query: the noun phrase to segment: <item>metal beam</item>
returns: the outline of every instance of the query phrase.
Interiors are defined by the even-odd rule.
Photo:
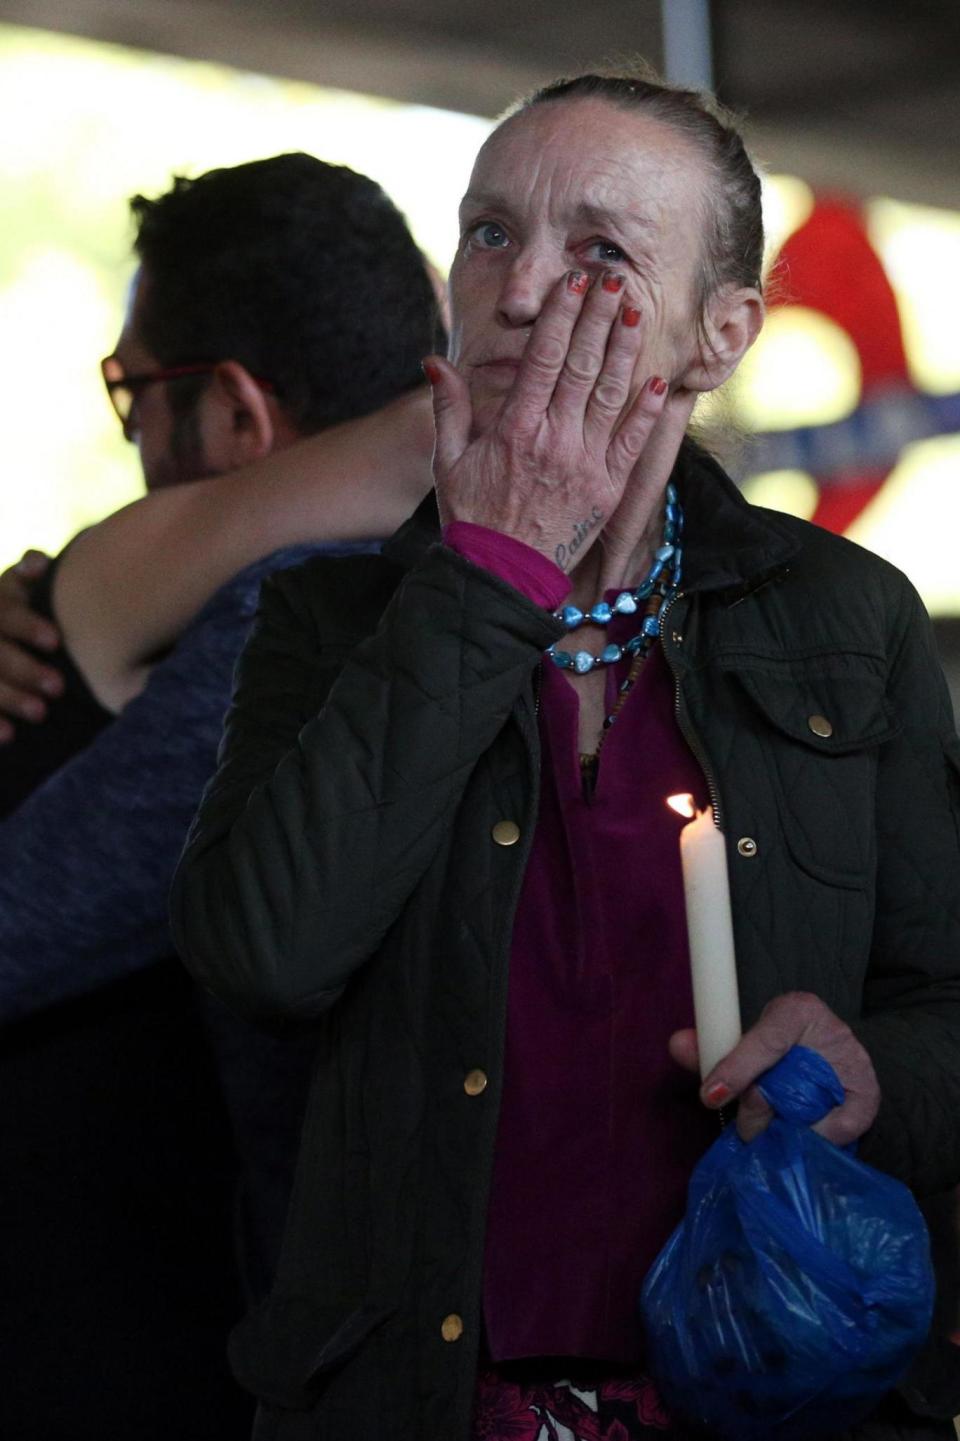
[[[661,0],[661,13],[665,75],[670,83],[698,90],[713,90],[713,67],[709,0]]]

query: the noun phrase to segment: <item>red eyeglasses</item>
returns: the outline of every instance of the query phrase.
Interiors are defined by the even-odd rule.
[[[115,354],[101,360],[101,371],[110,401],[125,430],[135,402],[141,391],[151,384],[176,380],[187,377],[213,373],[217,367],[216,362],[186,364],[159,369],[151,372],[131,375],[125,373],[123,366]],[[257,385],[266,392],[275,393],[275,385],[262,377],[252,376]]]

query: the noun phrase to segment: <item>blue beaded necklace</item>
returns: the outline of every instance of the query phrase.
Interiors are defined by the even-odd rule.
[[[615,614],[635,614],[643,604],[644,618],[640,631],[622,646],[612,642],[605,646],[598,657],[584,651],[572,653],[558,649],[555,642],[545,653],[558,667],[586,675],[595,668],[614,664],[627,654],[632,658],[627,675],[619,685],[613,710],[604,717],[596,751],[580,755],[583,794],[588,801],[592,798],[597,782],[600,755],[607,733],[616,720],[639,675],[642,663],[658,635],[663,612],[678,593],[682,571],[682,540],[684,520],[676,489],[671,482],[667,487],[663,537],[647,576],[637,588],[620,592],[612,604],[602,600],[585,612],[571,604],[555,613],[569,631],[588,621],[601,626],[609,623]]]
[[[663,537],[647,576],[636,588],[621,591],[611,604],[602,599],[586,611],[568,604],[554,614],[570,632],[587,622],[604,627],[618,614],[635,614],[643,605],[645,613],[640,631],[624,644],[608,643],[597,656],[583,649],[573,653],[559,648],[559,641],[547,648],[546,654],[559,668],[572,670],[577,674],[584,675],[599,667],[615,664],[626,655],[639,660],[646,655],[658,635],[662,613],[678,592],[682,571],[683,513],[675,486],[671,483],[667,486]]]

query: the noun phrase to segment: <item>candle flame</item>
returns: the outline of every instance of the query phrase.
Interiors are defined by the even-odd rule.
[[[688,819],[693,819],[697,814],[692,794],[679,794],[668,797],[666,801],[667,805],[680,815]]]

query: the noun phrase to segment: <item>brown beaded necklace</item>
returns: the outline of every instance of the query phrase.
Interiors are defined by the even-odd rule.
[[[596,789],[600,755],[609,730],[619,716],[637,680],[649,650],[649,645],[634,655],[626,677],[619,687],[614,707],[604,719],[595,750],[591,752],[580,752],[579,757],[583,792],[586,799],[591,799]],[[645,612],[646,616],[657,615],[663,598],[655,593],[648,601]]]

